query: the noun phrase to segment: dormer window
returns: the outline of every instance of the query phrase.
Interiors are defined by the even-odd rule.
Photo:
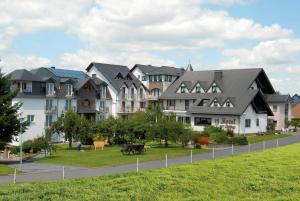
[[[216,83],[213,83],[212,88],[212,93],[217,93],[217,87]]]
[[[67,85],[67,96],[72,96],[73,94],[73,88],[71,84],[67,84],[66,87]]]
[[[46,94],[49,95],[54,95],[54,83],[46,83]]]
[[[220,93],[221,91],[217,84],[214,82],[211,86],[211,87],[208,91],[208,93]]]
[[[201,83],[197,83],[194,89],[194,93],[203,93],[204,91],[200,84]]]
[[[182,83],[179,89],[178,93],[188,93],[188,90],[185,84],[183,83]]]
[[[233,107],[233,105],[229,99],[227,99],[223,105],[223,107]]]
[[[219,107],[220,105],[218,100],[216,99],[214,99],[211,105],[211,107]]]

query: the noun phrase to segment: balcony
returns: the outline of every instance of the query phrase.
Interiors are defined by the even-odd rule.
[[[64,112],[66,112],[70,109],[71,109],[76,112],[77,112],[77,110],[76,106],[66,107],[65,105],[64,110]]]
[[[98,112],[99,111],[101,113],[109,113],[109,107],[104,107],[106,108],[99,108]]]
[[[49,107],[50,106],[46,106],[44,107],[45,113],[46,114],[53,114],[57,113],[57,106],[53,106]]]
[[[159,96],[157,95],[148,95],[147,98],[149,100],[155,100],[155,101],[159,99]]]
[[[128,107],[121,107],[118,109],[118,113],[133,113],[141,111],[145,111],[145,108],[138,108],[134,107],[136,108]]]
[[[46,93],[46,97],[55,97],[56,96],[56,92],[54,91],[52,92],[48,92]]]
[[[73,92],[70,94],[66,94],[66,96],[64,97],[69,98],[74,98],[74,93]]]

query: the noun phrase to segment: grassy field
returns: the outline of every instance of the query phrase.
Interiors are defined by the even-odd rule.
[[[256,136],[251,136],[247,137],[248,141],[250,144],[255,143],[271,140],[276,139],[288,137],[292,136],[292,134],[272,134],[268,135]]]
[[[121,151],[121,147],[117,146],[113,146],[105,147],[104,150],[93,150],[85,149],[84,151],[80,152],[74,149],[72,150],[68,150],[66,145],[62,145],[57,147],[57,149],[53,156],[48,157],[41,160],[38,162],[47,163],[60,164],[69,165],[89,167],[114,166],[125,164],[135,163],[138,156],[140,162],[146,161],[164,159],[167,152],[169,158],[171,158],[190,154],[190,149],[187,148],[183,149],[178,145],[171,145],[167,148],[162,147],[158,145],[152,145],[150,149],[147,150],[145,154],[137,155],[122,155]],[[193,153],[204,153],[209,151],[200,149],[193,149]]]
[[[10,166],[0,164],[0,175],[4,175],[13,174],[14,173],[14,169],[9,167]]]
[[[121,174],[108,176],[49,182],[32,183],[12,185],[3,185],[0,189],[0,198],[5,201],[18,200],[28,200],[32,201],[43,200],[55,200],[59,201],[66,200],[101,200],[105,201],[116,200],[125,200],[148,201],[161,200],[180,201],[184,200],[193,201],[214,201],[252,201],[256,200],[273,201],[283,201],[300,200],[300,144],[296,144],[269,150],[236,156],[201,162],[193,165],[185,165],[173,167],[166,169],[161,169],[136,173]]]

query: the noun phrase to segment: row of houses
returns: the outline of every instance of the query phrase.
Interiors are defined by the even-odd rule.
[[[143,111],[150,103],[161,104],[166,114],[175,114],[178,121],[182,121],[190,125],[194,130],[201,130],[207,125],[212,125],[232,128],[236,133],[245,134],[261,132],[265,132],[269,121],[275,122],[277,130],[285,129],[285,121],[292,119],[291,108],[291,99],[289,95],[281,95],[276,93],[264,70],[260,68],[248,69],[194,71],[192,65],[188,65],[186,69],[166,66],[156,67],[156,66],[136,64],[130,69],[126,66],[91,62],[85,72],[72,70],[60,69],[53,67],[47,68],[43,67],[29,71],[25,69],[14,70],[11,74],[12,88],[20,90],[17,97],[13,99],[13,103],[22,102],[21,115],[31,122],[29,129],[23,135],[24,140],[31,139],[41,135],[45,128],[49,127],[56,119],[68,110],[71,109],[91,120],[101,120],[111,116],[125,118],[138,111]]]

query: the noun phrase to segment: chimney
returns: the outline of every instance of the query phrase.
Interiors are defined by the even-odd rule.
[[[217,80],[222,80],[223,74],[223,72],[219,70],[216,70],[214,73],[214,79]]]

